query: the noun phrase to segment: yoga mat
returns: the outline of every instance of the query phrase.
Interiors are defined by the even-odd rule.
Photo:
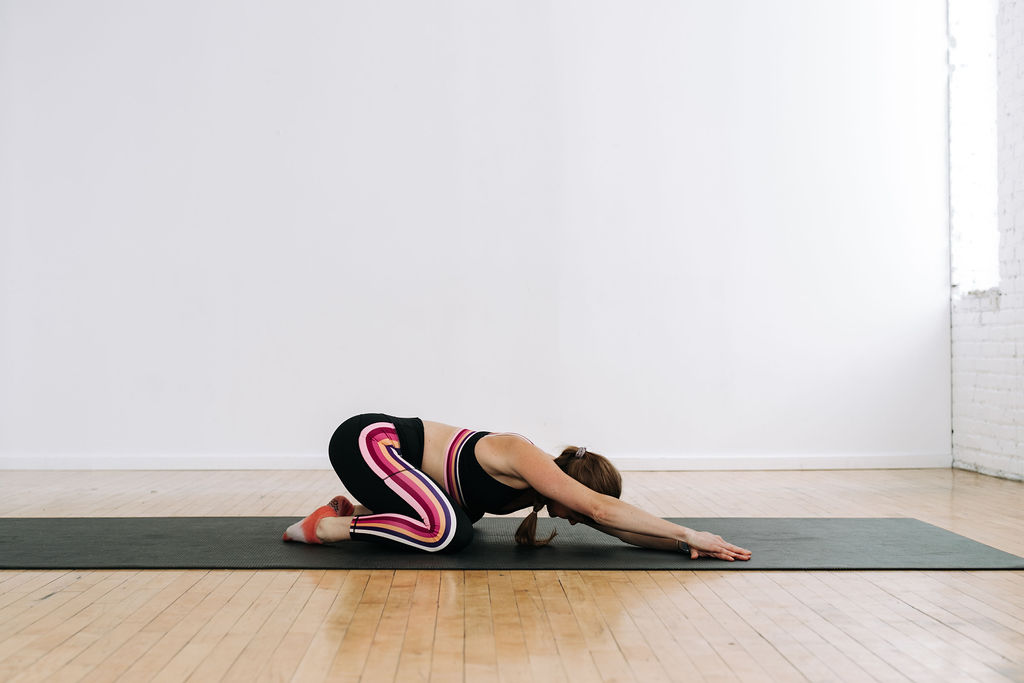
[[[485,517],[476,524],[474,542],[459,554],[433,554],[389,548],[363,541],[317,546],[281,541],[283,530],[299,518],[287,517],[198,517],[140,518],[0,518],[0,569],[444,569],[717,570],[1024,569],[1024,559],[923,522],[907,518],[703,518],[671,519],[692,528],[714,532],[754,553],[750,562],[729,562],[707,559],[691,560],[684,554],[635,548],[583,525],[570,526],[565,520],[539,520],[537,536],[546,536],[553,525],[560,533],[548,548],[520,548],[512,540],[520,518]]]

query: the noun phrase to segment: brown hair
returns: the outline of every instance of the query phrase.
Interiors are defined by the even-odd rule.
[[[621,497],[622,481],[620,473],[608,459],[591,451],[571,446],[565,448],[554,461],[561,470],[574,479],[597,492],[617,498]],[[525,518],[516,531],[515,538],[517,545],[540,546],[547,545],[557,534],[555,530],[545,539],[536,539],[537,512],[548,502],[538,495],[535,500],[533,511]],[[577,456],[581,451],[583,455]]]

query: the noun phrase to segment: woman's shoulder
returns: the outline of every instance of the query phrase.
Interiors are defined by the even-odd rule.
[[[479,457],[481,452],[493,462],[496,459],[502,462],[501,469],[505,471],[511,471],[515,470],[510,465],[510,460],[525,452],[540,452],[534,443],[524,436],[512,433],[497,432],[499,433],[489,433],[478,442],[476,448]]]
[[[522,489],[529,486],[527,482],[519,476],[515,463],[516,457],[523,448],[534,448],[531,443],[523,438],[508,434],[492,433],[480,438],[475,447],[475,458],[486,474],[504,484],[513,488]]]

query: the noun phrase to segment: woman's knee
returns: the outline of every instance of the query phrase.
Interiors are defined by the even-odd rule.
[[[330,440],[329,450],[333,451],[341,447],[345,447],[350,448],[357,444],[358,437],[364,425],[365,419],[365,415],[357,415],[347,419],[340,424],[336,429]]]
[[[347,419],[337,427],[330,440],[328,450],[330,462],[340,477],[343,470],[351,467],[351,461],[363,459],[360,453],[359,438],[363,429],[372,422],[373,414],[360,414]]]
[[[467,521],[467,523],[456,523],[455,527],[450,540],[441,550],[446,553],[455,553],[460,551],[467,547],[473,540],[474,532],[473,525]]]

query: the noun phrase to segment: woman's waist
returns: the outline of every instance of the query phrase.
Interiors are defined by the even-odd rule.
[[[454,438],[461,430],[460,428],[441,423],[422,420],[424,431],[424,441],[422,467],[424,472],[443,485],[447,449]]]

